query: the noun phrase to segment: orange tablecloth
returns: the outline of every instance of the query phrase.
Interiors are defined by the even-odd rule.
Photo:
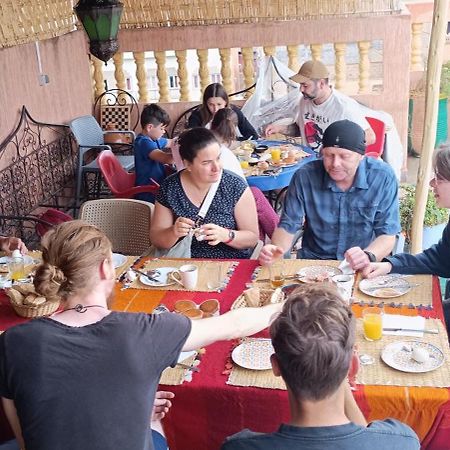
[[[171,450],[213,450],[218,448],[225,437],[246,428],[262,432],[274,431],[282,421],[287,422],[289,418],[287,395],[285,391],[247,387],[230,386],[226,384],[228,376],[222,374],[233,343],[229,342],[219,342],[208,347],[201,361],[199,373],[194,373],[192,381],[178,386],[160,386],[164,389],[173,391],[176,395],[171,412],[164,421],[165,428]],[[368,420],[382,419],[386,417],[394,417],[412,426],[421,439],[423,450],[442,450],[450,448],[450,402],[449,389],[381,386],[359,386],[354,396]],[[177,299],[191,299],[198,303],[209,298],[219,298],[222,313],[228,311],[232,303],[242,291],[256,265],[256,261],[244,260],[239,263],[226,289],[221,293],[203,293],[174,291],[122,290],[117,286],[113,309],[125,311],[150,312],[160,302],[171,308]],[[16,316],[5,299],[0,297],[0,330],[24,321]],[[433,282],[433,311],[421,311],[425,317],[443,318],[438,279]],[[388,312],[416,315],[417,311],[406,308],[394,309],[387,308]],[[355,313],[359,315],[361,307],[354,306]]]

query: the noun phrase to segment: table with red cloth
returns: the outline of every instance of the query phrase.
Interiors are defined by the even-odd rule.
[[[271,432],[277,429],[280,423],[289,421],[289,409],[287,392],[282,390],[232,386],[227,384],[228,375],[222,374],[235,342],[227,341],[209,345],[199,364],[200,373],[193,373],[192,381],[175,386],[160,386],[160,389],[169,390],[175,393],[172,409],[163,422],[171,450],[218,450],[225,437],[246,428],[261,432]],[[441,388],[380,386],[359,386],[354,395],[368,421],[393,417],[410,425],[420,437],[422,449],[442,450],[450,448],[450,390]],[[132,312],[151,312],[158,303],[162,303],[171,309],[177,299],[191,299],[197,303],[210,298],[217,298],[221,303],[220,312],[225,313],[244,289],[258,263],[252,260],[241,260],[236,268],[226,289],[221,293],[154,290],[121,289],[117,286],[113,309]],[[16,316],[4,295],[0,295],[0,329],[4,330],[13,325],[26,320]],[[433,281],[433,310],[420,312],[423,316],[443,319],[439,284],[436,277]],[[386,312],[416,315],[418,310],[409,308],[394,309],[386,308]],[[354,306],[355,314],[360,315],[360,306]],[[5,434],[4,418],[0,430]]]

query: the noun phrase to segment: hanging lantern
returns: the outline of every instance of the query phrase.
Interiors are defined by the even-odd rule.
[[[123,4],[116,0],[80,0],[74,8],[75,13],[82,24],[89,38],[90,44],[90,53],[106,63],[117,51],[119,47],[117,37],[121,15],[123,10]]]

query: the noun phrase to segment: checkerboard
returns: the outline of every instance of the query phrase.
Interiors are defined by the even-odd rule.
[[[102,105],[101,110],[101,118],[100,120],[102,129],[106,129],[107,125],[110,123],[116,124],[116,130],[130,130],[130,109],[129,105],[119,106],[115,105],[115,106]]]

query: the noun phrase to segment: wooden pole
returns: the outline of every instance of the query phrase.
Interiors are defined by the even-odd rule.
[[[447,22],[448,0],[434,0],[434,6],[432,28],[428,55],[427,76],[427,84],[425,102],[424,133],[423,135],[421,156],[419,164],[416,192],[416,199],[413,216],[411,238],[411,254],[419,253],[422,249],[422,243],[423,223],[429,187],[429,183],[437,126],[437,121],[440,77],[443,60],[443,55],[447,26]]]

